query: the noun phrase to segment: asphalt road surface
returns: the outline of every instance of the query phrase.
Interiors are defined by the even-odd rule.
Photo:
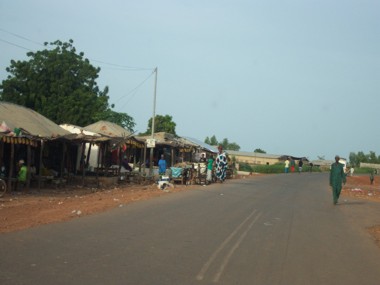
[[[380,249],[366,232],[366,227],[380,223],[380,208],[377,204],[361,200],[342,199],[337,206],[333,205],[331,192],[328,186],[328,174],[304,173],[262,176],[250,179],[230,180],[223,184],[216,184],[123,206],[108,212],[80,218],[68,222],[43,226],[17,232],[0,235],[0,284],[56,284],[94,284],[110,285],[117,284],[148,285],[171,284],[180,285],[189,284],[296,285],[315,284],[380,285]]]

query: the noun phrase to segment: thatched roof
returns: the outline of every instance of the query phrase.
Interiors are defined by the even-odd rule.
[[[111,122],[105,121],[99,121],[95,123],[94,123],[83,128],[85,130],[96,133],[106,136],[111,137],[123,138],[131,136],[132,134],[131,132],[116,124]]]
[[[0,102],[0,123],[3,126],[0,130],[0,136],[14,136],[15,129],[20,129],[23,135],[42,138],[54,138],[69,134],[69,132],[65,130],[55,123],[49,119],[43,116],[35,111],[25,107],[11,103],[5,102]]]
[[[144,147],[144,142],[136,138],[131,132],[124,128],[114,123],[107,121],[99,121],[94,123],[83,128],[82,127],[83,131],[87,131],[99,134],[104,137],[111,138],[111,143],[116,146],[117,145],[119,146],[126,143],[137,146],[141,148]]]

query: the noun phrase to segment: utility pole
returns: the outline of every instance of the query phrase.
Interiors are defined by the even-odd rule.
[[[152,141],[154,141],[155,125],[155,120],[156,102],[156,98],[157,82],[157,78],[158,68],[156,67],[153,72],[155,72],[154,91],[153,109],[152,124],[151,128],[152,132],[151,133],[151,137]],[[150,159],[149,163],[150,169],[150,177],[153,178],[153,159],[154,147],[151,147],[150,150]]]

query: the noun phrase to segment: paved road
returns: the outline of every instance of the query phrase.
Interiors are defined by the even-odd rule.
[[[349,199],[334,207],[327,183],[327,174],[284,174],[229,181],[224,184],[216,184],[191,191],[173,194],[125,206],[105,213],[77,219],[69,222],[44,226],[13,233],[0,235],[0,284],[72,284],[119,284],[148,285],[171,284],[179,285],[190,284],[235,284],[260,285],[351,284],[380,285],[380,250],[365,230],[367,226],[380,223],[380,206],[371,202]]]

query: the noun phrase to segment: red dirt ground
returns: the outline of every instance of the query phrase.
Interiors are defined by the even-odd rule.
[[[347,177],[347,181],[345,185],[342,190],[342,197],[355,197],[355,198],[368,200],[376,202],[380,202],[380,185],[378,181],[378,177],[376,177],[374,182],[371,186],[369,175],[364,175],[360,176]],[[380,246],[380,225],[375,225],[367,229],[369,232],[371,234],[378,246]]]
[[[132,185],[124,185],[106,189],[100,189],[84,188],[44,189],[37,193],[34,192],[29,194],[23,193],[7,194],[0,199],[0,233],[16,231],[40,225],[70,220],[82,216],[104,211],[117,207],[121,207],[129,203],[135,202],[165,195],[175,192],[188,191],[199,186],[188,186],[176,185],[170,188],[166,191],[159,190],[156,185]],[[347,177],[347,182],[342,191],[342,197],[347,196],[379,202],[380,202],[380,187],[376,184],[370,185],[369,176],[354,176],[352,177]],[[376,242],[380,245],[380,225],[375,225],[368,230],[373,236]]]

